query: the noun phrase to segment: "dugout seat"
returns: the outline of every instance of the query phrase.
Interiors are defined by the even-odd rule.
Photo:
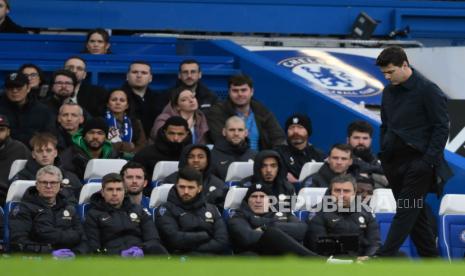
[[[123,159],[92,159],[87,163],[84,175],[84,183],[100,181],[103,176],[109,173],[120,173],[121,168],[128,162]]]
[[[24,168],[27,162],[27,160],[23,159],[16,159],[12,164],[10,168],[8,179],[9,180],[10,180],[20,171]]]
[[[249,162],[233,162],[229,165],[227,173],[225,180],[226,185],[229,187],[235,186],[241,180],[252,175],[253,175],[253,167],[254,163],[251,161]]]
[[[78,204],[78,213],[80,217],[82,222],[84,222],[86,213],[89,207],[89,204],[91,196],[95,193],[100,191],[103,185],[99,182],[90,182],[85,185],[83,185],[83,186],[80,193]]]
[[[441,201],[439,213],[439,230],[438,234],[439,242],[440,255],[449,259],[463,259],[465,256],[465,195],[461,194],[446,194]]]
[[[179,161],[160,161],[156,163],[156,164],[153,171],[151,183],[151,189],[160,185],[161,185],[165,178],[178,170]]]

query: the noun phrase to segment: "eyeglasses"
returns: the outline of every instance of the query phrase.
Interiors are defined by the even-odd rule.
[[[45,187],[50,185],[51,187],[55,187],[60,185],[61,182],[59,181],[37,181],[37,182],[40,186],[44,186]]]
[[[65,82],[57,81],[59,82],[54,82],[54,85],[61,86],[72,86],[74,85],[73,82]]]

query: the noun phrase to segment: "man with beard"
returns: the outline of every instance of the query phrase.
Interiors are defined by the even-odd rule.
[[[223,210],[224,202],[228,189],[224,182],[211,173],[211,156],[209,148],[207,146],[199,144],[192,145],[187,145],[182,152],[179,161],[179,170],[187,166],[189,166],[199,171],[202,175],[203,182],[202,185],[202,190],[207,202],[216,205],[219,210]],[[179,173],[175,172],[164,180],[165,183],[175,183]]]
[[[216,142],[211,152],[211,163],[210,161],[211,172],[222,180],[225,181],[226,176],[229,165],[233,162],[247,161],[255,159],[256,151],[249,148],[249,143],[247,138],[248,132],[244,120],[237,116],[233,116],[228,118],[222,131],[223,137]]]
[[[327,160],[321,168],[314,174],[307,177],[303,182],[303,187],[329,187],[332,178],[339,175],[343,175],[348,173],[353,175],[354,177],[358,176],[358,165],[353,165],[352,148],[350,145],[344,144],[336,144],[331,147]]]
[[[143,195],[144,188],[146,187],[148,182],[146,172],[144,166],[141,164],[136,162],[130,161],[123,166],[120,172],[120,176],[121,175],[126,188],[127,193],[131,202],[134,204],[142,206],[145,211],[149,209],[150,198]]]
[[[230,77],[228,82],[229,92],[227,101],[217,103],[213,105],[207,115],[211,139],[215,143],[222,138],[222,130],[227,119],[232,116],[236,115],[244,119],[246,126],[251,149],[258,150],[272,149],[278,145],[285,143],[285,136],[282,129],[273,113],[268,110],[265,106],[252,98],[254,94],[253,82],[251,78],[245,75],[237,75]]]
[[[155,119],[162,111],[169,101],[169,93],[159,93],[154,91],[149,88],[149,85],[152,81],[151,65],[145,61],[134,61],[129,66],[127,74],[127,82],[123,84],[122,88],[127,94],[129,98],[128,101],[133,104],[133,111],[135,112],[135,116],[140,119],[143,125],[146,137],[150,137],[150,132]]]
[[[229,240],[226,226],[217,208],[213,204],[206,203],[202,189],[202,176],[200,172],[193,168],[186,166],[179,171],[178,178],[175,185],[169,192],[168,199],[166,203],[159,207],[155,221],[161,236],[169,251],[174,254],[224,254],[228,248]]]
[[[64,169],[74,172],[81,180],[83,179],[87,163],[91,159],[116,159],[119,157],[117,152],[113,150],[111,142],[107,141],[108,131],[108,126],[103,118],[93,118],[85,124],[82,131],[82,135],[76,135],[72,137],[73,145],[61,153],[60,158],[61,158]]]
[[[57,120],[57,125],[58,123],[56,134],[58,140],[57,149],[61,152],[73,144],[72,139],[73,136],[79,133],[81,125],[84,121],[83,110],[78,104],[71,102],[65,102],[59,109]]]
[[[45,101],[45,103],[54,116],[57,116],[59,109],[64,102],[69,101],[74,95],[74,91],[77,80],[75,75],[73,72],[66,70],[58,70],[53,73],[51,80],[51,97]]]
[[[199,108],[204,113],[208,112],[209,108],[218,101],[218,97],[206,86],[200,81],[202,77],[202,72],[199,64],[196,60],[192,59],[188,59],[182,61],[179,66],[178,77],[178,82],[176,87],[183,86],[187,88],[192,91],[197,99]]]
[[[353,149],[353,161],[360,169],[360,174],[364,174],[368,177],[373,179],[374,184],[374,188],[384,188],[388,186],[388,183],[381,166],[381,163],[371,151],[373,128],[368,122],[362,121],[354,121],[348,126],[347,133],[347,142]]]
[[[252,176],[241,180],[239,186],[249,188],[254,183],[259,183],[267,186],[271,191],[271,195],[273,195],[275,200],[273,206],[275,208],[287,208],[279,211],[284,212],[290,212],[291,207],[290,203],[291,197],[295,195],[295,189],[293,185],[287,181],[286,174],[286,169],[279,154],[273,150],[265,150],[260,152],[256,155],[253,168],[254,172]]]
[[[270,255],[274,256],[288,254],[293,254],[301,256],[317,256],[302,245],[307,228],[307,226],[291,213],[283,213],[270,210],[269,197],[272,193],[271,189],[266,185],[257,183],[250,186],[239,209],[232,211],[231,217],[228,221],[229,230],[235,253],[241,253],[249,255],[249,251],[261,255]]]
[[[96,253],[115,255],[117,254],[123,257],[142,257],[147,254],[162,255],[167,255],[166,249],[161,245],[158,233],[152,220],[147,212],[139,205],[132,203],[126,195],[126,190],[122,179],[120,175],[116,173],[109,173],[102,178],[102,190],[92,195],[84,226],[88,239],[89,251]]]
[[[304,114],[293,114],[286,120],[285,127],[287,131],[287,141],[288,145],[280,145],[276,147],[276,151],[280,154],[283,161],[288,171],[287,178],[289,182],[294,183],[298,182],[299,176],[303,165],[308,162],[323,162],[326,157],[324,153],[320,149],[316,148],[308,142],[309,138],[312,133],[312,126],[310,118]]]
[[[24,168],[20,171],[12,178],[11,182],[18,180],[35,180],[36,174],[40,168],[50,165],[54,165],[60,169],[63,176],[63,179],[61,183],[61,192],[67,197],[68,201],[77,203],[82,185],[78,177],[72,172],[61,169],[61,163],[58,157],[57,144],[57,139],[51,133],[38,133],[33,136],[30,142],[30,145],[32,149],[32,158],[29,158]]]
[[[78,56],[72,56],[67,59],[64,64],[64,69],[70,71],[74,73],[76,77],[76,83],[74,89],[74,94],[71,99],[75,103],[77,103],[91,115],[91,116],[96,117],[103,115],[103,110],[106,105],[106,99],[107,91],[103,88],[99,86],[88,84],[84,82],[87,76],[86,65],[84,59]]]
[[[163,126],[158,131],[154,144],[144,147],[134,156],[133,161],[140,163],[144,166],[146,171],[151,178],[155,165],[160,161],[178,161],[180,157],[182,150],[186,145],[190,144],[192,140],[187,121],[181,117],[177,116],[173,116],[168,119]]]
[[[11,166],[14,161],[18,159],[26,159],[30,158],[31,154],[30,150],[22,143],[10,137],[10,125],[7,117],[3,115],[0,115],[0,206],[4,205],[9,186],[8,178]]]

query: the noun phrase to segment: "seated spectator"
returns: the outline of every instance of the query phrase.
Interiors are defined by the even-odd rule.
[[[61,191],[67,198],[70,203],[77,203],[79,198],[80,192],[82,185],[78,177],[74,173],[62,169],[58,156],[57,145],[57,139],[51,133],[37,133],[31,138],[30,145],[32,149],[32,157],[29,158],[24,168],[20,171],[12,178],[11,182],[18,180],[35,180],[37,171],[43,167],[50,165],[54,165],[59,168],[63,177],[61,184]]]
[[[285,127],[287,131],[287,145],[281,145],[277,146],[276,150],[281,156],[288,171],[287,178],[289,182],[294,183],[298,182],[298,181],[303,165],[308,162],[323,162],[326,157],[322,151],[311,144],[308,141],[312,133],[312,126],[310,118],[304,114],[292,114],[286,121]]]
[[[319,211],[316,215],[308,220],[308,230],[305,240],[305,245],[312,250],[317,250],[317,245],[319,237],[326,237],[332,235],[353,235],[358,236],[359,247],[359,251],[354,253],[355,255],[363,258],[374,255],[381,244],[379,228],[377,223],[371,212],[363,209],[357,210],[354,205],[354,199],[357,186],[353,177],[349,175],[342,175],[336,177],[331,180],[329,188],[332,200],[336,204],[337,208],[325,208],[325,204],[323,204],[323,210]]]
[[[0,206],[4,206],[7,194],[9,187],[9,180],[8,178],[11,166],[15,160],[20,159],[29,159],[31,155],[30,150],[21,142],[14,139],[10,137],[10,125],[7,117],[3,115],[0,115]]]
[[[91,30],[87,32],[85,48],[82,53],[95,54],[93,55],[109,54],[111,53],[110,46],[110,35],[105,29],[99,28]]]
[[[108,136],[108,140],[112,143],[115,150],[119,151],[123,158],[131,160],[136,152],[146,145],[146,138],[141,121],[132,115],[132,103],[129,102],[127,94],[122,90],[113,90],[108,96],[105,115],[106,122],[109,128]]]
[[[271,210],[269,195],[273,195],[270,187],[262,184],[253,184],[249,188],[239,209],[232,211],[231,217],[228,221],[229,230],[233,246],[235,253],[246,253],[253,252],[262,255],[278,255],[293,254],[301,256],[316,256],[316,254],[301,245],[308,227],[291,213],[285,213]]]
[[[182,61],[179,66],[178,76],[178,80],[176,86],[172,91],[174,91],[181,86],[185,87],[193,92],[197,100],[199,108],[202,112],[206,113],[212,105],[216,103],[218,99],[217,95],[209,89],[206,85],[201,82],[202,74],[200,65],[197,60],[192,59],[188,59]]]
[[[196,97],[192,91],[183,87],[179,87],[172,92],[170,102],[156,119],[151,132],[151,139],[155,141],[158,130],[165,122],[169,118],[173,116],[179,116],[185,119],[187,122],[193,138],[192,143],[206,144],[206,134],[208,130],[208,126],[205,115],[199,109]]]
[[[106,102],[107,92],[104,88],[90,84],[84,82],[87,76],[87,72],[86,70],[87,66],[83,58],[76,56],[72,56],[65,61],[64,65],[64,69],[72,72],[75,74],[77,82],[75,83],[74,93],[72,97],[72,101],[77,103],[93,117],[98,117],[103,115],[104,109]]]
[[[150,198],[143,195],[144,188],[147,186],[148,182],[147,175],[145,169],[143,165],[136,162],[130,161],[124,165],[121,170],[120,173],[126,188],[127,194],[131,202],[134,204],[142,206],[147,212],[149,209]]]
[[[360,169],[360,174],[365,174],[374,181],[374,188],[385,188],[389,185],[382,168],[380,160],[372,153],[371,148],[373,128],[368,122],[362,121],[354,121],[348,126],[347,133],[347,142],[353,149],[353,154],[354,156],[353,161]]]
[[[84,122],[83,110],[78,104],[71,102],[67,102],[65,101],[59,109],[58,113],[56,134],[58,141],[57,147],[60,152],[73,145],[72,137],[76,135],[80,135],[81,126]]]
[[[188,128],[187,121],[181,117],[175,116],[169,118],[159,130],[154,144],[144,147],[134,156],[133,161],[143,164],[150,179],[151,178],[155,165],[160,161],[179,161],[183,148],[187,145],[191,144],[192,139]]]
[[[371,198],[373,194],[374,187],[374,183],[373,179],[361,176],[360,176],[356,178],[357,189],[356,190],[356,195],[361,197],[361,200],[367,204],[368,205]]]
[[[124,257],[142,257],[148,254],[167,255],[166,249],[161,245],[158,233],[152,219],[143,208],[139,205],[131,203],[130,199],[126,197],[125,188],[121,176],[116,173],[111,173],[104,176],[102,180],[102,190],[92,195],[89,209],[87,213],[84,226],[88,239],[88,244],[91,252],[114,255],[118,254]]]
[[[169,93],[159,93],[149,88],[149,85],[152,81],[151,65],[145,61],[134,61],[129,66],[127,74],[127,81],[123,84],[122,88],[128,95],[131,100],[130,101],[134,103],[134,110],[135,114],[141,121],[144,127],[146,137],[150,137],[150,132],[153,126],[155,118],[160,114],[169,101]]]
[[[37,65],[33,64],[23,64],[18,71],[22,73],[28,77],[30,89],[31,89],[30,94],[37,99],[42,100],[49,96],[49,86],[47,81],[43,72]]]
[[[329,187],[332,178],[339,175],[350,174],[354,176],[354,177],[358,176],[358,165],[353,165],[352,152],[352,146],[345,144],[336,144],[330,149],[329,156],[327,160],[319,170],[314,174],[307,177],[303,182],[303,187]]]
[[[27,30],[15,23],[8,15],[10,13],[11,9],[10,5],[8,0],[0,0],[0,33],[27,33]]]
[[[74,145],[68,148],[60,154],[60,159],[62,160],[63,168],[73,172],[82,180],[84,175],[87,164],[90,159],[115,159],[119,158],[118,152],[114,150],[111,143],[106,138],[108,135],[108,127],[102,118],[93,118],[84,125],[81,135],[74,135],[72,138]]]
[[[7,117],[10,124],[11,137],[20,141],[27,146],[29,141],[35,132],[54,132],[55,122],[53,115],[46,106],[30,95],[29,94],[30,90],[28,77],[21,73],[10,73],[5,80],[5,93],[0,98],[0,113]]]
[[[212,173],[224,181],[226,177],[229,166],[232,162],[243,162],[255,159],[256,151],[249,148],[248,133],[244,120],[237,116],[231,116],[226,122],[222,132],[223,137],[216,142],[211,152],[211,167]]]
[[[219,210],[223,210],[224,202],[228,189],[224,182],[211,173],[211,156],[209,148],[207,146],[198,144],[188,145],[183,149],[180,157],[178,167],[180,171],[184,166],[189,166],[199,171],[202,175],[202,192],[205,196],[206,202],[216,205]],[[165,183],[176,183],[178,172],[174,172],[163,181]]]
[[[48,165],[38,170],[36,177],[36,185],[28,189],[25,193],[21,202],[11,211],[10,216],[9,228],[10,232],[10,243],[12,251],[20,252],[43,253],[52,253],[54,257],[73,257],[75,253],[87,253],[86,239],[74,204],[70,203],[60,192],[60,184],[62,181],[62,175],[60,169],[52,165]]]
[[[168,198],[167,202],[158,208],[155,221],[161,236],[169,251],[174,254],[224,254],[228,248],[229,242],[228,234],[226,226],[217,208],[213,204],[206,203],[202,189],[202,177],[201,173],[190,167],[187,166],[179,171],[178,178],[175,185],[169,192]]]
[[[215,104],[210,110],[207,115],[209,129],[211,138],[214,144],[222,137],[222,130],[227,119],[235,114],[245,120],[248,131],[248,135],[251,149],[256,150],[272,149],[277,146],[285,143],[285,135],[273,113],[268,110],[265,106],[252,98],[254,91],[252,79],[245,75],[238,75],[230,77],[228,85],[229,89],[229,95],[226,101]]]
[[[284,165],[280,156],[275,150],[263,150],[256,155],[253,168],[253,176],[242,179],[238,186],[248,188],[255,183],[259,183],[268,187],[271,191],[272,195],[276,200],[273,206],[275,208],[280,208],[280,206],[285,206],[288,210],[285,212],[290,212],[291,197],[295,195],[295,189],[293,185],[287,181],[286,175],[287,173],[285,165]]]

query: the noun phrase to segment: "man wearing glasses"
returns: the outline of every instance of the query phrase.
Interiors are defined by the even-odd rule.
[[[10,214],[10,222],[9,226],[10,234],[10,243],[12,251],[20,252],[41,253],[51,253],[56,258],[73,258],[75,253],[85,253],[87,250],[84,233],[81,225],[74,205],[69,203],[64,196],[60,193],[60,186],[63,177],[60,169],[52,165],[49,165],[42,168],[37,172],[36,179],[36,185],[26,190],[21,202],[14,208]]]
[[[31,138],[35,132],[52,132],[54,129],[54,121],[53,116],[47,107],[34,98],[29,95],[30,89],[28,77],[22,73],[18,72],[7,75],[5,81],[5,93],[0,96],[0,113],[6,116],[9,122],[10,128],[10,134],[12,138],[21,141],[23,144],[28,145]]]

